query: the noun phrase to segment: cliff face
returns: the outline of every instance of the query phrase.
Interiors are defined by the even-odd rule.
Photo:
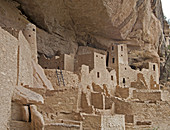
[[[12,27],[17,29],[21,29],[23,25],[29,21],[35,24],[39,27],[37,36],[38,40],[38,52],[46,54],[48,56],[58,55],[61,53],[70,53],[74,55],[77,52],[78,46],[90,46],[101,49],[107,50],[111,43],[116,42],[122,41],[132,48],[130,53],[134,56],[129,58],[133,60],[129,63],[134,64],[133,58],[136,57],[141,58],[136,54],[145,52],[157,58],[153,59],[152,57],[149,59],[155,62],[159,62],[157,53],[160,45],[162,41],[162,26],[163,16],[161,4],[160,0],[94,0],[93,1],[87,0],[86,1],[80,0],[69,1],[65,0],[35,0],[37,1],[31,0],[27,1],[23,0],[13,0],[13,2],[5,2],[4,0],[0,0],[2,4],[0,6],[3,13],[3,19],[0,23],[4,26]],[[8,19],[8,22],[4,22],[4,19]],[[11,11],[12,7],[15,11]],[[138,63],[141,60],[137,60]],[[4,8],[3,3],[6,7]],[[17,16],[19,18],[16,20]]]

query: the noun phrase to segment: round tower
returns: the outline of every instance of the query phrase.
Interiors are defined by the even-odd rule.
[[[30,23],[29,23],[23,31],[23,33],[25,37],[29,43],[31,48],[32,55],[32,59],[37,63],[38,62],[37,59],[37,49],[36,34],[36,26]]]

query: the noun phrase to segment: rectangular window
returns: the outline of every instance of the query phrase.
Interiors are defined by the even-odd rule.
[[[115,58],[112,58],[112,63],[115,63]]]
[[[114,50],[114,46],[112,46],[112,50]]]
[[[97,78],[101,77],[100,76],[99,72],[97,72]]]
[[[111,76],[111,80],[113,81],[113,76]]]
[[[155,72],[155,65],[153,65],[153,69]]]
[[[121,51],[123,51],[123,46],[121,46]]]
[[[123,78],[123,82],[125,85],[125,78]]]

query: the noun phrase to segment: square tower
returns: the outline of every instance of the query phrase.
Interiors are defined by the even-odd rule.
[[[116,43],[112,45],[109,50],[109,62],[108,66],[111,68],[116,69],[120,63],[121,64],[128,65],[128,58],[127,49],[127,45],[125,44],[120,44]]]
[[[89,66],[90,71],[91,70],[95,68],[101,69],[106,68],[106,56],[102,54],[96,52],[92,52],[92,53],[80,55],[78,55],[78,67],[81,67],[83,64]]]
[[[119,81],[119,73],[120,65],[128,66],[128,59],[127,46],[126,44],[114,43],[109,49],[109,56],[108,67],[116,70],[117,80],[118,83]]]

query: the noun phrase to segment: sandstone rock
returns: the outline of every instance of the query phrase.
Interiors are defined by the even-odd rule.
[[[35,105],[31,105],[30,107],[31,113],[31,125],[32,129],[43,130],[44,130],[44,123],[45,125],[43,117],[37,110],[37,107]]]
[[[42,69],[40,65],[39,65],[33,61],[32,62],[32,63],[34,71],[34,79],[35,86],[36,88],[38,84],[39,87],[39,84],[43,83],[43,87],[48,88],[46,89],[53,90],[54,89],[51,83],[47,78],[45,74],[43,69]],[[35,79],[37,79],[37,83],[35,80]]]
[[[10,130],[30,130],[31,128],[31,123],[30,122],[28,123],[29,122],[17,121],[11,121],[10,124]]]
[[[43,104],[44,102],[44,101],[43,97],[39,94],[32,91],[26,88],[21,86],[17,86],[15,89],[12,100],[17,102],[21,104]]]
[[[17,82],[17,60],[18,46],[18,42],[16,38],[12,36],[7,32],[5,31],[0,27],[0,66],[0,118],[0,129],[4,130],[8,128],[8,124],[7,124],[10,118],[11,108],[11,98]]]
[[[29,110],[28,106],[22,106],[22,117],[23,115],[22,119],[23,121],[28,122],[29,122],[30,114],[29,115]]]
[[[60,2],[51,0],[47,2],[46,0],[40,1],[41,0],[36,1],[30,0],[32,1],[16,0],[19,4],[8,2],[3,1],[5,0],[1,0],[2,5],[1,9],[2,15],[0,19],[4,19],[0,23],[4,26],[11,26],[17,29],[23,29],[28,22],[25,17],[20,16],[17,8],[22,11],[23,15],[27,16],[29,20],[33,21],[41,29],[37,29],[38,51],[39,53],[43,53],[48,56],[52,56],[57,55],[61,53],[71,53],[76,54],[79,45],[85,45],[106,50],[109,45],[114,42],[117,42],[117,39],[126,41],[124,42],[128,44],[133,46],[131,47],[139,50],[142,49],[149,51],[151,47],[151,49],[156,52],[158,51],[158,47],[161,42],[160,40],[163,17],[161,4],[160,0],[153,1],[143,0],[110,0],[96,0],[92,2],[86,1],[60,1]],[[46,10],[50,5],[50,8],[47,12]],[[4,12],[4,7],[8,8]],[[11,8],[12,9],[17,11],[12,12]]]

